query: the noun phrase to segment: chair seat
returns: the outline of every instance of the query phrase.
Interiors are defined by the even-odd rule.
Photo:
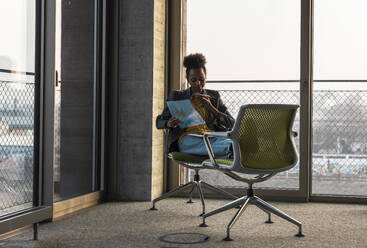
[[[264,172],[268,170],[272,170],[277,169],[286,168],[288,167],[285,167],[290,165],[285,163],[283,164],[272,164],[267,161],[267,163],[264,162],[260,160],[259,161],[258,165],[251,167],[252,166],[245,167],[249,169],[261,170]],[[215,159],[216,162],[218,166],[222,169],[228,169],[233,163],[233,159]],[[203,161],[203,166],[207,168],[212,168],[213,166],[210,160],[211,159],[207,159]],[[266,165],[268,166],[263,166]]]
[[[233,161],[233,159],[215,159],[216,162],[219,167],[223,169],[227,169],[232,165]],[[212,163],[211,163],[210,159],[206,159],[203,163],[204,166],[207,167],[213,167]]]
[[[169,158],[176,161],[193,165],[195,164],[200,167],[203,161],[208,159],[209,158],[208,156],[204,156],[194,155],[186,153],[178,152],[172,152],[168,154]]]

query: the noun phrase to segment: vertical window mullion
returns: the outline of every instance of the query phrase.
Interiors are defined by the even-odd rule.
[[[310,196],[311,188],[311,181],[312,148],[312,94],[313,54],[313,0],[301,0],[301,49],[300,88],[300,132],[300,190],[302,195],[308,200]]]

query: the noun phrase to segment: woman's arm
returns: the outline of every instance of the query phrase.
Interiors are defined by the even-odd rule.
[[[219,112],[216,118],[218,122],[218,124],[220,124],[224,126],[229,129],[232,129],[234,125],[235,120],[234,119],[229,112],[227,108],[223,102],[220,96],[219,91],[218,93],[218,103],[217,108],[219,111]]]
[[[167,125],[166,125],[169,119],[172,117],[167,106],[166,105],[161,115],[158,115],[156,119],[156,125],[157,129],[163,129],[167,128]]]
[[[214,91],[216,95],[215,98],[215,103],[214,103],[216,106],[213,105],[209,98],[211,96],[207,96],[200,94],[193,94],[192,97],[197,98],[211,114],[214,118],[209,122],[214,122],[213,124],[219,128],[228,130],[233,128],[234,123],[234,119],[229,112],[221,99],[219,92],[215,91]]]
[[[172,116],[167,106],[166,105],[161,115],[158,115],[156,119],[156,125],[157,129],[173,128],[177,128],[179,123],[180,123],[180,120]],[[172,91],[169,95],[166,101],[175,100],[175,93]]]

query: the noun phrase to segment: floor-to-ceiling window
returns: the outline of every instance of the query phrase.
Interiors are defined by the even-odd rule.
[[[313,103],[313,116],[312,123],[313,127],[312,194],[320,195],[357,196],[367,196],[367,191],[367,68],[366,58],[367,54],[367,34],[364,30],[367,23],[365,12],[367,4],[364,0],[314,0],[314,80]]]
[[[102,80],[104,76],[102,60],[104,54],[102,33],[105,0],[85,1],[5,0],[0,2],[0,28],[2,35],[0,43],[0,204],[0,234],[33,223],[37,223],[53,216],[52,201],[62,200],[100,190],[102,182],[103,146],[101,137],[103,134],[103,113],[102,109],[103,93]]]
[[[0,234],[23,226],[38,222],[51,217],[52,210],[45,196],[47,192],[41,189],[47,184],[43,179],[45,170],[43,162],[47,160],[43,156],[42,138],[45,125],[42,125],[46,111],[42,109],[44,98],[41,93],[44,89],[45,77],[42,77],[45,67],[41,65],[45,61],[46,53],[41,44],[46,34],[42,30],[44,19],[43,11],[50,6],[42,8],[43,1],[39,0],[5,0],[0,2],[0,29],[1,33],[0,46]]]
[[[332,195],[335,199],[345,196],[351,196],[360,199],[366,196],[367,178],[366,107],[367,98],[366,47],[367,37],[363,31],[367,19],[363,12],[367,6],[362,0],[345,1],[340,0],[260,1],[210,1],[206,0],[194,1],[187,0],[187,53],[202,52],[208,59],[207,87],[219,90],[232,115],[236,116],[239,106],[248,103],[300,103],[301,107],[293,128],[300,134],[297,144],[301,157],[299,164],[288,172],[279,174],[267,182],[257,186],[273,190],[284,189],[298,190],[303,199],[323,199]],[[204,179],[219,186],[235,188],[243,186],[217,172],[202,172]]]
[[[2,38],[0,40],[0,215],[31,207],[33,200],[33,180],[34,146],[34,122],[35,114],[34,110],[35,90],[35,1],[15,0],[0,2],[0,29]]]
[[[280,0],[276,1],[260,0],[232,0],[228,1],[212,0],[187,0],[187,54],[199,52],[204,54],[207,59],[207,84],[205,88],[219,90],[222,98],[232,115],[236,117],[240,106],[245,104],[260,103],[274,103],[299,104],[300,94],[300,14],[301,9],[299,0]],[[269,181],[255,185],[262,188],[277,188],[298,190],[299,186],[299,164],[291,170],[277,175]],[[209,170],[201,173],[204,180],[212,184],[224,187],[242,187],[246,184],[239,183],[219,172]],[[293,130],[299,132],[299,113],[297,115]],[[299,141],[297,137],[297,146]]]

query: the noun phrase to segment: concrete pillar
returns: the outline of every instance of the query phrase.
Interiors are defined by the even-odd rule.
[[[164,104],[165,60],[165,0],[120,0],[119,4],[118,53],[118,132],[117,153],[115,169],[116,175],[114,179],[116,185],[114,195],[115,200],[150,200],[163,192],[163,132],[155,130],[155,117],[162,111]]]

